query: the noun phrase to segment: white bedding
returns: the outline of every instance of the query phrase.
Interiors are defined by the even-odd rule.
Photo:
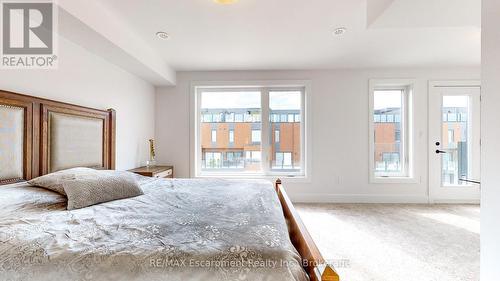
[[[154,179],[139,177],[145,195],[106,203],[67,212],[65,197],[53,192],[23,184],[0,186],[0,280],[173,280],[308,280],[300,264],[300,258],[290,241],[286,225],[278,199],[271,183],[266,181],[255,181]]]

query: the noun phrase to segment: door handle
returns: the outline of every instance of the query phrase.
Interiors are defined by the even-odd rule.
[[[443,154],[448,153],[446,151],[438,150],[434,151],[437,153],[435,154]]]

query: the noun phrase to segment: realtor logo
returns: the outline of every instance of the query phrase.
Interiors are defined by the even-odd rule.
[[[55,40],[56,14],[55,4],[51,1],[23,2],[1,1],[2,15],[2,56],[1,60],[3,68],[25,69],[40,68],[52,68],[56,67],[57,57],[55,53]]]

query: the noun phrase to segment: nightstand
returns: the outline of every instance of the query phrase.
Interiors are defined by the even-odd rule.
[[[137,174],[149,177],[162,178],[173,178],[173,166],[155,166],[153,167],[142,167],[130,170],[129,171]]]

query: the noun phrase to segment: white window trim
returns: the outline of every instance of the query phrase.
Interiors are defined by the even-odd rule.
[[[413,79],[370,79],[369,82],[369,182],[374,184],[381,183],[418,183],[414,169],[414,146],[415,142],[414,138],[413,111],[413,101],[415,85],[416,81]],[[375,165],[375,147],[374,122],[373,118],[374,114],[374,91],[380,89],[400,89],[405,88],[404,102],[402,119],[404,123],[404,126],[401,133],[401,139],[404,140],[403,147],[404,162],[403,163],[406,174],[405,175],[383,176],[376,176]]]
[[[312,173],[311,169],[312,163],[312,111],[310,110],[312,85],[310,80],[274,80],[272,81],[192,81],[190,89],[190,168],[190,177],[199,178],[209,178],[213,177],[226,178],[253,178],[274,180],[279,178],[287,182],[311,183]],[[302,132],[301,141],[302,160],[301,164],[302,174],[279,173],[268,171],[266,174],[262,173],[252,173],[236,175],[213,173],[209,175],[199,173],[201,170],[201,154],[199,121],[201,117],[199,109],[200,101],[198,90],[200,88],[232,88],[243,89],[270,88],[277,89],[302,88],[304,92],[302,99],[305,113],[301,115]],[[262,122],[262,131],[261,135],[263,140],[269,139],[269,122]],[[264,115],[269,115],[268,110],[268,97],[266,95],[262,104],[265,106],[262,110]],[[262,159],[268,159],[267,150],[262,150]]]

